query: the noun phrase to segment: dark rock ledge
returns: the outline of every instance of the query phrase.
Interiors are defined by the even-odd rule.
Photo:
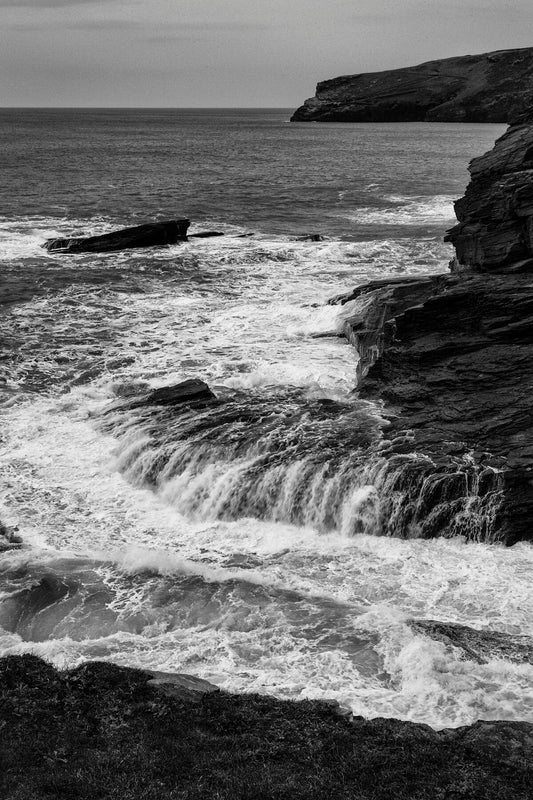
[[[532,786],[533,726],[525,722],[481,721],[469,726],[436,731],[426,725],[381,718],[370,720],[340,716],[331,704],[315,701],[290,702],[257,695],[230,695],[194,678],[155,674],[95,661],[61,673],[33,655],[9,656],[0,660],[0,693],[2,736],[0,755],[0,795],[7,800],[51,797],[72,799],[161,800],[218,798],[222,800],[354,800],[459,800],[529,800]]]
[[[533,125],[525,118],[514,124],[489,153],[471,162],[472,179],[463,198],[456,203],[457,224],[446,237],[457,249],[449,275],[372,282],[330,302],[342,304],[358,298],[357,310],[346,322],[344,333],[359,353],[359,392],[362,397],[381,401],[390,423],[388,460],[392,473],[398,453],[427,456],[427,467],[414,483],[403,476],[397,488],[409,495],[412,506],[422,492],[427,518],[418,535],[424,536],[461,534],[486,541],[500,541],[510,545],[520,540],[533,540]],[[465,479],[468,493],[483,506],[483,523],[469,533],[468,513],[462,514],[463,527],[449,524],[451,507],[465,492]],[[409,535],[408,526],[396,535]]]

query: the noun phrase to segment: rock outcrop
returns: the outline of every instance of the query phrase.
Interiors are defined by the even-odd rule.
[[[530,108],[533,102],[533,48],[520,48],[436,60],[415,66],[375,73],[366,73],[339,77],[318,83],[315,96],[307,100],[292,116],[292,121],[357,122],[394,122],[417,121],[452,122],[507,122]]]
[[[469,168],[472,178],[464,197],[455,202],[455,210],[459,223],[449,231],[446,240],[454,245],[457,255],[451,265],[452,272],[469,271],[485,273],[533,273],[533,124],[529,124],[525,115],[523,120],[518,119],[497,142],[493,150],[472,161]]]
[[[492,659],[498,658],[517,663],[533,664],[533,639],[527,636],[512,634],[490,630],[477,630],[465,625],[431,620],[413,620],[410,624],[415,631],[448,645],[456,648],[463,652],[463,657],[481,664],[485,664]]]
[[[190,223],[188,219],[178,219],[169,221],[149,223],[116,231],[102,235],[83,238],[61,238],[51,239],[44,243],[43,247],[50,252],[81,253],[111,252],[126,249],[168,245],[187,240],[187,230]]]
[[[456,247],[457,256],[452,263],[452,274],[422,278],[380,281],[356,288],[352,293],[331,302],[356,300],[354,313],[346,320],[344,334],[359,351],[359,393],[364,398],[381,400],[390,423],[384,448],[391,478],[388,487],[406,509],[397,536],[465,535],[471,539],[512,544],[520,540],[533,540],[533,288],[531,246],[533,202],[528,206],[525,197],[533,195],[533,174],[527,155],[533,140],[533,126],[522,120],[497,142],[492,152],[472,163],[472,180],[463,199],[456,204],[459,223],[447,237]]]

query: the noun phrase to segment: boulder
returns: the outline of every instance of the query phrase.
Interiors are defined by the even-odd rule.
[[[150,677],[146,684],[168,696],[185,702],[200,703],[205,695],[215,693],[220,691],[219,687],[205,680],[187,674],[156,671],[147,671],[146,672]]]
[[[109,252],[132,248],[140,248],[174,244],[178,242],[187,240],[187,230],[190,223],[188,219],[178,219],[162,222],[149,223],[116,231],[106,234],[84,238],[51,239],[45,242],[43,247],[50,252],[82,253]]]
[[[533,94],[533,48],[529,47],[435,60],[414,66],[374,73],[365,73],[338,77],[318,83],[315,95],[294,112],[291,121],[350,122],[394,122],[417,121],[460,122],[507,122],[530,108]]]

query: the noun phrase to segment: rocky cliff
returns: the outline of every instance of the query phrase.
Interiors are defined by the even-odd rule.
[[[358,301],[343,331],[359,352],[359,393],[364,397],[381,400],[390,423],[385,450],[390,486],[401,499],[403,526],[396,534],[429,536],[462,534],[468,537],[511,544],[521,540],[533,541],[533,217],[533,115],[514,124],[489,153],[471,162],[472,179],[463,198],[455,204],[459,223],[447,233],[457,252],[449,275],[373,282],[331,302]]]
[[[449,122],[506,122],[529,109],[533,103],[533,48],[521,48],[437,60],[406,68],[338,77],[318,83],[315,96],[307,100],[292,116],[292,121],[359,122],[387,122],[420,121]]]

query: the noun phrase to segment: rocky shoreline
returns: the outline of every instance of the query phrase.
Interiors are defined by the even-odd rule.
[[[401,122],[416,121],[439,122],[506,122],[529,109],[533,84],[533,48],[520,48],[436,60],[410,67],[380,72],[342,76],[318,83],[315,96],[306,100],[293,114],[291,122]]]
[[[62,672],[31,654],[0,659],[0,696],[3,745],[0,751],[0,789],[6,800],[51,796],[59,798],[279,798],[444,799],[525,800],[532,795],[533,724],[516,721],[480,721],[466,727],[436,731],[427,726],[393,719],[365,719],[343,714],[337,705],[312,701],[294,702],[256,695],[230,695],[195,677],[137,670],[92,661]],[[356,310],[346,320],[344,334],[359,352],[359,396],[381,402],[388,425],[381,453],[388,471],[390,495],[403,496],[395,535],[468,535],[472,517],[487,541],[511,544],[532,538],[530,522],[533,505],[533,415],[530,399],[533,383],[533,205],[529,200],[533,176],[533,124],[522,118],[497,142],[493,151],[472,163],[472,183],[456,206],[459,224],[448,234],[458,253],[447,276],[372,282],[332,301],[339,304],[355,301]],[[529,639],[430,620],[415,620],[414,629],[458,650],[458,657],[480,662],[496,654],[517,664],[532,662]],[[214,399],[206,384],[195,382],[146,393],[142,399],[119,401],[171,407],[187,398],[202,405]],[[0,524],[0,548],[21,546],[17,537]]]
[[[346,320],[344,334],[358,351],[359,396],[381,402],[390,426],[385,433],[389,443],[387,458],[393,470],[399,456],[425,455],[426,462],[399,477],[398,489],[406,492],[413,513],[407,514],[400,536],[416,523],[422,536],[463,534],[469,537],[467,514],[463,531],[451,523],[454,507],[470,498],[470,510],[486,515],[483,540],[511,545],[522,540],[533,541],[533,405],[533,203],[533,125],[521,118],[497,142],[491,151],[470,164],[472,179],[463,198],[455,203],[459,222],[446,236],[457,248],[450,275],[369,283],[331,302],[343,304],[358,299],[358,311]]]

